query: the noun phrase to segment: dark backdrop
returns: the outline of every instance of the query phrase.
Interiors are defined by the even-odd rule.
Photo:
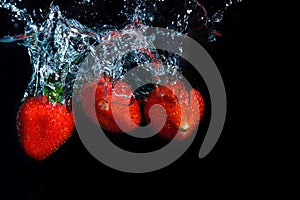
[[[179,159],[168,167],[151,173],[141,174],[130,174],[116,171],[107,167],[96,160],[86,150],[76,132],[67,143],[49,158],[41,162],[34,161],[26,156],[21,149],[17,135],[15,121],[17,112],[26,87],[31,75],[31,68],[26,48],[15,44],[0,44],[0,52],[1,68],[0,72],[1,100],[1,131],[0,146],[1,164],[0,183],[1,197],[4,193],[4,199],[90,199],[131,198],[161,198],[180,197],[191,200],[193,195],[197,195],[199,199],[204,195],[230,197],[238,197],[239,192],[249,195],[262,189],[256,184],[249,186],[250,181],[257,181],[254,172],[259,166],[251,152],[255,148],[250,142],[255,134],[253,114],[255,107],[252,103],[252,97],[250,93],[254,92],[251,84],[255,79],[258,67],[255,62],[255,52],[251,51],[258,45],[256,38],[260,31],[255,27],[253,5],[244,0],[244,3],[231,7],[226,14],[222,26],[223,37],[218,38],[217,42],[204,46],[217,64],[223,77],[228,97],[228,114],[223,132],[216,146],[208,156],[200,160],[198,154],[201,142],[194,142],[190,149]],[[41,6],[43,1],[26,1],[29,6]],[[1,34],[6,32],[6,27],[1,23]]]

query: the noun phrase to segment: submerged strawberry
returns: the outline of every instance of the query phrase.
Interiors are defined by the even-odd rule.
[[[177,81],[176,82],[162,86],[157,87],[155,90],[148,95],[145,101],[145,105],[144,110],[146,119],[149,124],[150,120],[149,113],[151,107],[156,104],[158,104],[164,107],[166,111],[166,121],[163,121],[165,113],[161,108],[157,107],[153,107],[153,111],[155,117],[151,118],[153,122],[152,129],[160,135],[165,138],[170,139],[174,137],[178,140],[181,140],[189,137],[197,126],[203,115],[204,111],[204,101],[201,94],[197,90],[193,89],[187,92],[183,82]],[[160,131],[157,127],[163,127]]]
[[[54,104],[49,101],[47,96],[39,96],[35,97],[32,97],[25,100],[22,105],[19,109],[17,117],[17,127],[20,140],[22,147],[27,155],[37,160],[42,160],[48,157],[67,141],[73,133],[75,127],[72,112],[68,112],[66,107],[59,103],[54,103]]]
[[[108,131],[117,133],[124,132],[128,132],[132,131],[138,127],[141,121],[140,109],[138,103],[133,94],[128,84],[120,80],[116,85],[111,81],[107,78],[101,77],[99,80],[85,85],[82,90],[82,107],[85,112],[94,122],[98,121],[101,127]],[[116,120],[122,123],[122,129],[117,125]],[[93,98],[95,99],[93,106],[93,101],[90,100]],[[112,109],[114,109],[114,115],[112,110]]]

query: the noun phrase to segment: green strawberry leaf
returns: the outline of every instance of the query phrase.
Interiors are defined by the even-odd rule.
[[[52,89],[46,86],[44,88],[44,94],[49,96],[48,97],[49,101],[52,103],[59,102],[57,103],[63,104],[63,88],[62,86],[58,86],[54,88],[56,89]]]

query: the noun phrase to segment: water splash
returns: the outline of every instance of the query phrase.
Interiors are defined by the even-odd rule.
[[[8,35],[0,38],[0,42],[9,43],[17,43],[27,47],[33,69],[33,75],[24,95],[24,99],[29,96],[48,95],[50,100],[68,104],[69,106],[71,97],[74,80],[81,64],[89,53],[94,51],[96,46],[102,45],[105,50],[104,55],[108,57],[104,62],[96,65],[92,65],[91,69],[97,77],[104,72],[116,79],[120,77],[133,66],[138,66],[150,72],[153,76],[157,77],[174,74],[180,68],[177,55],[160,52],[149,41],[145,42],[136,35],[137,32],[143,32],[148,26],[154,26],[168,28],[175,30],[181,33],[185,33],[206,43],[215,41],[221,34],[216,28],[218,23],[221,23],[224,13],[229,6],[234,3],[240,1],[226,0],[223,7],[209,17],[205,7],[201,4],[199,0],[187,0],[175,2],[168,0],[149,0],[141,1],[123,0],[123,6],[118,15],[125,16],[125,21],[120,17],[120,23],[117,25],[103,24],[96,24],[90,28],[77,21],[84,17],[79,15],[74,19],[69,19],[65,16],[66,12],[61,11],[58,5],[51,3],[47,12],[40,9],[34,9],[30,14],[26,8],[22,9],[18,8],[16,3],[8,2],[5,0],[0,2],[0,9],[8,10],[14,19],[21,22],[24,26],[24,32],[16,35]],[[108,54],[114,47],[113,51],[119,51],[124,41],[133,38],[125,38],[127,34],[135,37],[134,43],[142,43],[144,48],[129,52],[125,55],[113,58],[109,58]],[[93,6],[97,1],[89,0],[75,1],[76,4],[84,6]],[[96,21],[99,12],[93,12],[88,14]],[[163,67],[154,67],[159,64]],[[121,37],[113,37],[118,34]]]
[[[25,93],[24,98],[28,96],[48,95],[51,100],[63,103],[66,101],[70,100],[72,91],[72,82],[74,79],[80,63],[88,53],[100,40],[100,36],[77,21],[72,19],[64,19],[58,6],[50,5],[48,17],[42,24],[34,24],[31,17],[25,10],[18,9],[13,5],[9,3],[2,7],[8,9],[18,14],[16,14],[17,19],[21,20],[25,23],[24,34],[12,36],[6,36],[0,39],[1,42],[13,42],[18,41],[20,45],[27,46],[33,68],[33,74],[31,80]]]

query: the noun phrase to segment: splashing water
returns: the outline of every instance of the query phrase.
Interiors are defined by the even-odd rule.
[[[185,0],[175,6],[167,0],[158,0],[136,1],[124,0],[124,4],[118,15],[126,16],[125,22],[120,25],[98,24],[91,28],[84,25],[78,21],[82,16],[77,16],[77,19],[67,19],[58,6],[53,3],[49,6],[49,11],[46,16],[40,14],[43,20],[40,22],[34,21],[32,16],[37,16],[35,9],[31,14],[25,9],[18,8],[16,3],[9,3],[5,0],[0,3],[0,9],[7,9],[17,21],[24,23],[24,33],[17,35],[10,35],[0,38],[0,42],[7,43],[14,42],[27,47],[33,68],[33,75],[24,96],[24,100],[27,96],[48,95],[52,102],[58,102],[69,105],[71,97],[73,85],[76,75],[81,65],[89,53],[94,51],[98,45],[103,45],[105,60],[101,63],[91,67],[96,77],[105,72],[115,79],[119,78],[133,66],[138,66],[150,72],[153,76],[160,77],[166,75],[172,75],[180,69],[179,64],[179,56],[172,54],[168,54],[160,52],[154,48],[153,44],[138,37],[137,33],[145,31],[147,27],[152,26],[169,28],[177,31],[181,33],[185,33],[193,37],[200,37],[200,42],[214,42],[221,34],[216,29],[216,25],[222,21],[223,15],[229,5],[239,1],[225,0],[225,7],[216,11],[210,18],[205,8],[198,0]],[[109,51],[119,51],[122,46],[122,42],[126,39],[125,35],[130,35],[135,37],[132,46],[136,44],[143,44],[144,48],[133,51],[115,58],[109,58]],[[82,5],[93,4],[93,0],[84,0],[76,3]],[[97,12],[89,14],[95,17],[99,14]],[[154,67],[158,65],[163,67]]]

